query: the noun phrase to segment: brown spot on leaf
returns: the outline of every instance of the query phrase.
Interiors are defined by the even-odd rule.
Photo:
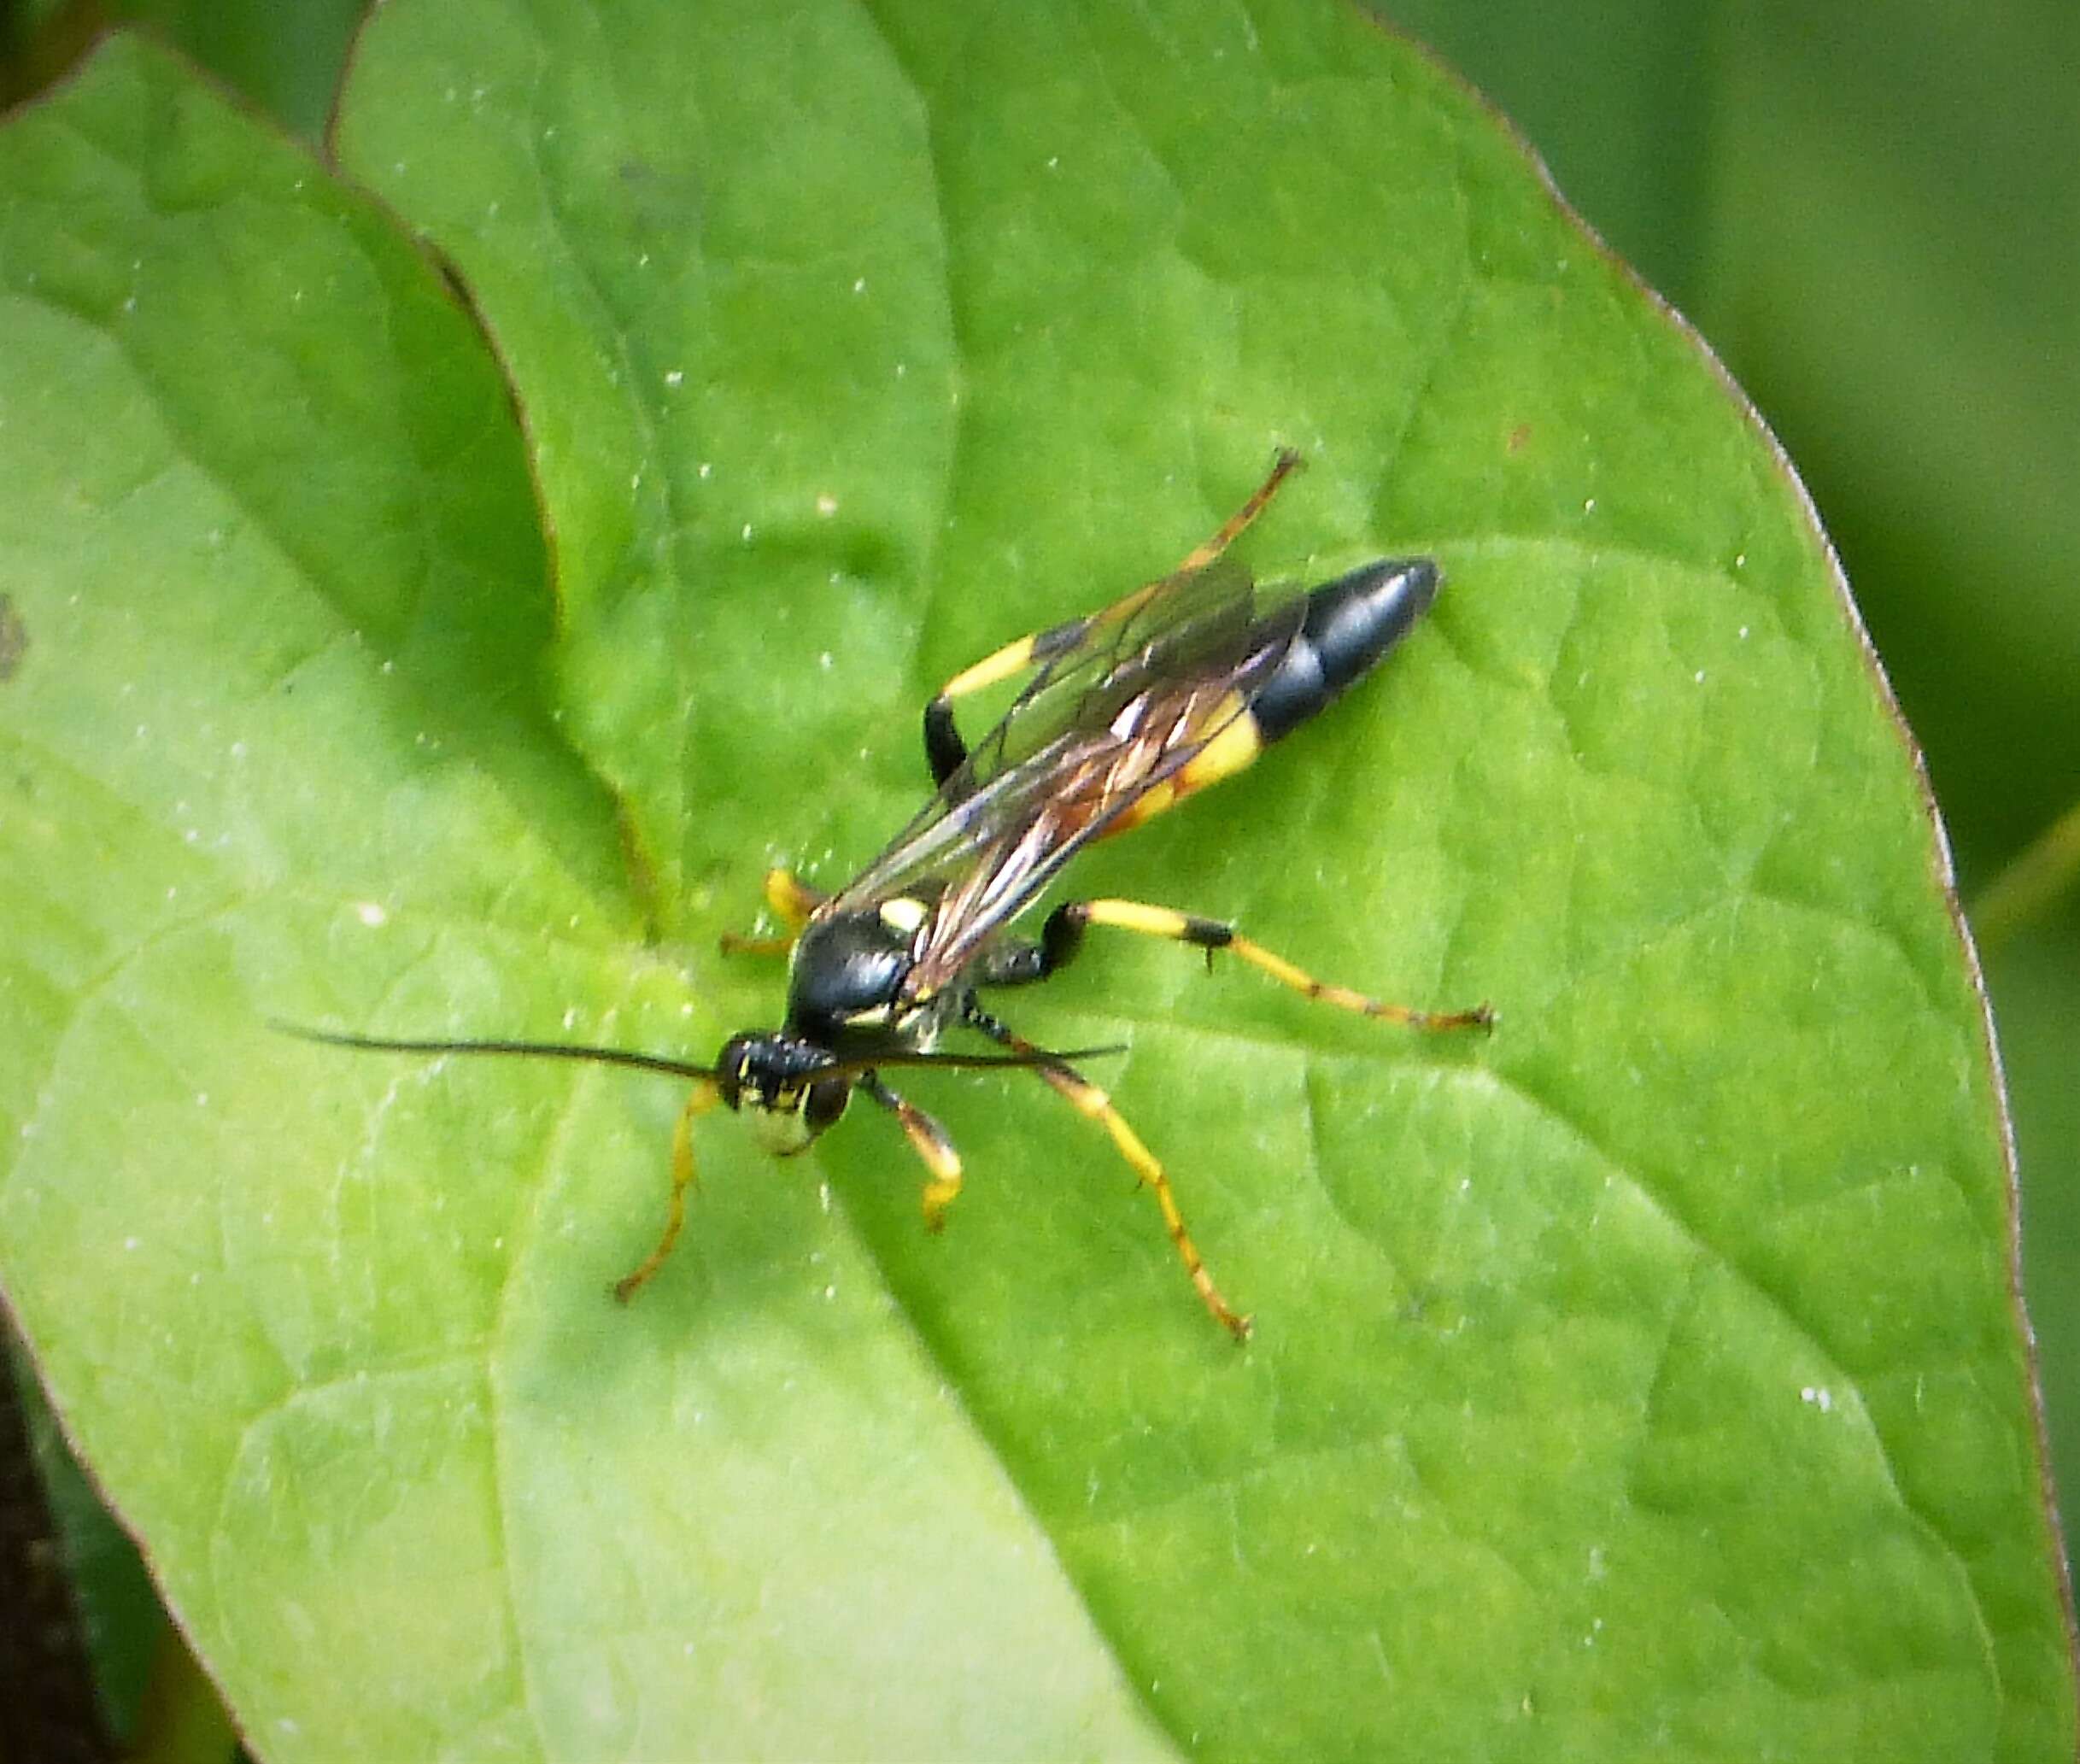
[[[10,597],[0,593],[0,683],[5,683],[17,672],[22,658],[28,646],[27,629]]]
[[[1511,456],[1518,454],[1529,441],[1532,431],[1529,423],[1520,423],[1512,429],[1506,439],[1506,450]]]

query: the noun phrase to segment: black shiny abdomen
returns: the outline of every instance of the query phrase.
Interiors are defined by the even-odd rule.
[[[1253,693],[1249,704],[1263,741],[1272,742],[1321,711],[1374,667],[1409,630],[1435,599],[1441,576],[1433,559],[1411,558],[1371,563],[1309,592],[1302,629],[1277,670]]]

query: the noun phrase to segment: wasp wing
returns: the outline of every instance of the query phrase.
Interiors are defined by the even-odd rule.
[[[943,987],[977,953],[988,937],[1030,904],[1080,848],[1110,829],[1185,767],[1243,711],[1253,686],[1276,667],[1300,625],[1305,595],[1294,589],[1265,605],[1245,569],[1225,558],[1204,569],[1164,579],[1122,603],[1124,616],[1094,615],[1039,667],[1010,707],[909,825],[831,904],[832,911],[853,911],[905,894],[928,901],[933,912],[909,986],[919,996]]]
[[[1104,727],[1143,679],[1167,667],[1175,678],[1215,666],[1222,652],[1239,646],[1251,621],[1256,590],[1246,571],[1224,560],[1204,570],[1165,578],[1129,599],[1140,602],[1126,618],[1108,624],[1103,612],[1081,621],[1081,640],[1056,650],[1040,665],[997,723],[972,745],[967,759],[882,852],[837,897],[833,907],[849,911],[943,881],[1017,818],[1017,811],[1039,794],[1079,732]]]

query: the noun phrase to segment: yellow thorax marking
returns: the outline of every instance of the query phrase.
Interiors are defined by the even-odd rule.
[[[884,923],[892,929],[905,936],[913,936],[926,921],[929,912],[925,903],[913,897],[901,896],[888,900],[880,905],[879,913]]]

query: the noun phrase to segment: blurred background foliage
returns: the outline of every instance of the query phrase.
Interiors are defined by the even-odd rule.
[[[1666,0],[1376,0],[1375,9],[1452,64],[1513,120],[1578,212],[1705,335],[1796,460],[1841,556],[1942,803],[1995,1005],[2024,1176],[2025,1284],[2040,1348],[2054,1464],[2080,1499],[2080,1203],[2073,1179],[2080,1116],[2080,13],[2071,0],[2018,0],[1996,9],[1936,0],[1817,8],[1793,0],[1668,5]],[[361,8],[359,0],[0,0],[0,103],[15,103],[57,77],[107,24],[143,20],[294,133],[319,142]],[[124,1609],[148,1598],[141,1577],[84,1523],[67,1522],[94,1564],[80,1579],[94,1626],[117,1637],[122,1725],[134,1720],[141,1671],[120,1644]],[[179,1705],[178,1648],[161,1661],[147,1708]],[[223,1731],[205,1723],[195,1755],[222,1755]]]

